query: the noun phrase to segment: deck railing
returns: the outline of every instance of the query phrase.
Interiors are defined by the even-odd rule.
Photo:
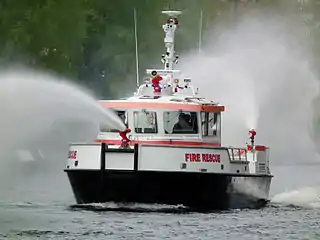
[[[232,161],[247,161],[247,149],[245,148],[237,148],[231,147],[229,148],[228,149],[228,150],[231,162]]]

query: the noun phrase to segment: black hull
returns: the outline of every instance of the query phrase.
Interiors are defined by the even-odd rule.
[[[129,171],[108,171],[102,172],[98,170],[69,170],[68,168],[67,172],[76,200],[77,204],[92,203],[112,202],[131,203],[151,203],[175,205],[181,204],[187,207],[198,209],[214,209],[218,210],[238,208],[258,208],[263,207],[266,203],[272,176],[268,175],[260,176],[258,175],[246,176],[222,174],[198,173],[174,172]]]

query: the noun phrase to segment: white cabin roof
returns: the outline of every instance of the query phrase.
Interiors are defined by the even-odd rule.
[[[115,100],[100,100],[99,102],[104,106],[110,108],[119,108],[123,109],[134,108],[160,108],[167,109],[186,110],[201,111],[220,112],[224,111],[224,107],[218,103],[204,98],[194,96],[190,96],[180,95],[176,95],[166,96],[156,96],[158,95],[150,96],[133,96],[125,99]]]

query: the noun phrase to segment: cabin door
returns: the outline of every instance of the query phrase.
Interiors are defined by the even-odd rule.
[[[205,141],[211,142],[220,143],[221,137],[221,113],[219,112],[201,112],[201,122],[202,136]]]

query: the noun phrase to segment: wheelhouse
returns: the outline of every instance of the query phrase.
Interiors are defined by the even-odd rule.
[[[212,143],[213,145],[220,146],[221,140],[221,113],[225,110],[223,106],[210,102],[206,104],[200,104],[196,102],[185,102],[155,101],[148,101],[146,99],[138,101],[121,100],[115,101],[100,101],[103,106],[113,110],[131,131],[130,138],[135,141],[144,140],[168,140],[172,141],[176,140],[191,141],[195,141],[207,143]],[[107,139],[119,139],[118,130],[107,128],[105,124],[101,124],[98,140],[108,142]],[[203,99],[198,100],[203,102]]]

